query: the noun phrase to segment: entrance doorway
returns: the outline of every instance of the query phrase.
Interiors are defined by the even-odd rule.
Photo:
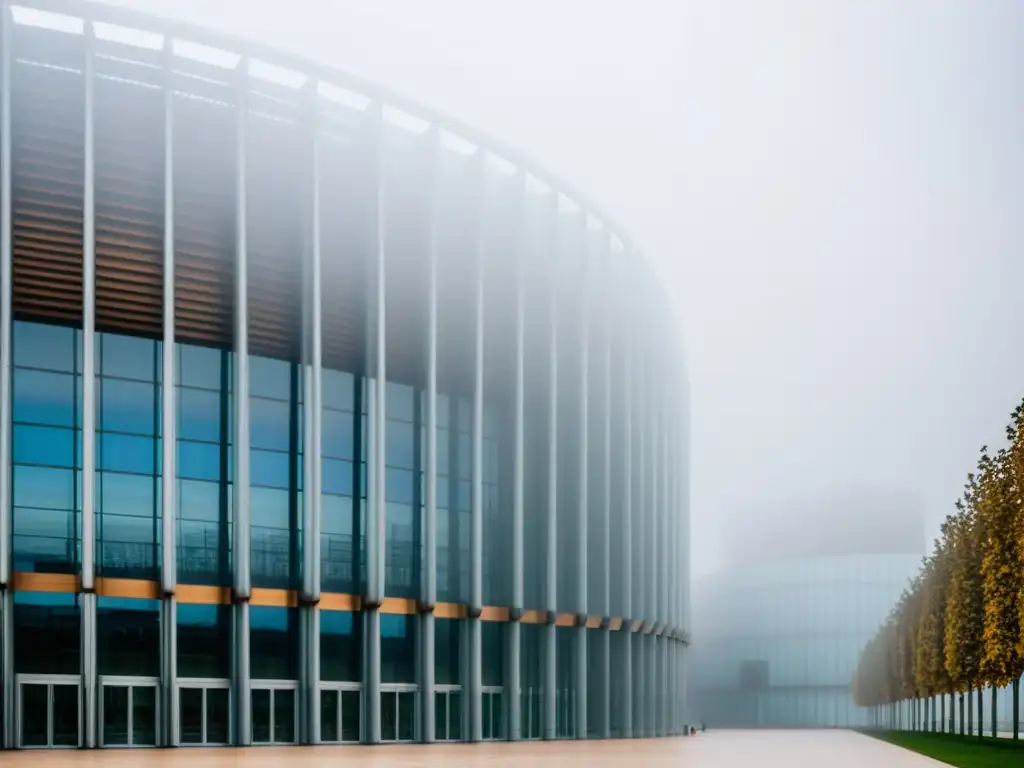
[[[32,676],[20,675],[16,677],[17,693],[16,724],[19,748],[78,748],[82,741],[82,731],[80,705],[81,691],[80,677],[76,675],[54,675]]]
[[[107,747],[120,746],[156,746],[158,742],[158,682],[157,678],[109,677],[100,677],[100,721],[102,725],[102,745]]]
[[[223,679],[194,679],[187,678],[178,680],[178,709],[179,713],[178,734],[178,743],[183,746],[202,745],[228,745],[230,738],[230,681]]]

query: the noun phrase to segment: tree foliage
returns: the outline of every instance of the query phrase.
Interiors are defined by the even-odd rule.
[[[967,691],[984,685],[1005,686],[1024,674],[1024,401],[1013,412],[1006,430],[1007,445],[991,454],[983,447],[976,471],[969,474],[961,500],[945,522],[933,549],[874,637],[864,647],[853,681],[854,700],[861,706],[872,706],[934,695]]]

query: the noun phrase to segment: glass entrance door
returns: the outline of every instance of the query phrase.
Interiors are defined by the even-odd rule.
[[[390,685],[381,687],[381,740],[385,742],[413,742],[416,738],[416,723],[417,719],[416,704],[417,688],[413,686]]]
[[[297,725],[296,684],[268,686],[254,683],[251,692],[252,739],[254,744],[294,744],[296,740]]]
[[[460,686],[437,686],[435,693],[435,741],[458,741],[462,739],[462,727],[463,723]]]
[[[17,676],[18,691],[16,716],[17,722],[18,746],[25,748],[76,748],[81,745],[80,684],[78,676]]]
[[[178,679],[178,708],[179,712],[178,741],[182,746],[197,745],[225,745],[229,743],[230,735],[230,681],[219,679],[202,680],[194,679]]]
[[[151,678],[119,678],[101,677],[100,715],[102,726],[102,746],[157,746],[158,703],[158,680]]]
[[[529,687],[521,690],[522,739],[534,740],[543,738],[543,688]]]
[[[500,740],[504,738],[504,726],[502,701],[503,689],[499,687],[489,687],[483,687],[482,696],[482,739],[487,740]]]
[[[321,710],[320,739],[321,743],[358,743],[361,737],[361,689],[358,684],[345,686],[345,684],[328,686],[321,684],[320,701]]]

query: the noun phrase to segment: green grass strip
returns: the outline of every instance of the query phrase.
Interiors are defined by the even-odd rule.
[[[893,731],[867,731],[868,735],[959,768],[1012,768],[1024,765],[1024,741],[989,737],[963,736],[952,734]]]

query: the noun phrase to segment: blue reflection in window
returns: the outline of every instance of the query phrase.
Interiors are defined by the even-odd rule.
[[[290,457],[288,453],[277,451],[253,450],[250,453],[250,469],[253,486],[285,489],[289,488],[290,476]]]
[[[322,493],[327,494],[333,494],[351,496],[353,492],[353,464],[348,461],[338,461],[330,459],[322,459]]]
[[[109,433],[100,433],[99,469],[152,475],[155,471],[156,447],[154,438]]]
[[[178,382],[179,386],[203,388],[217,391],[221,388],[222,364],[222,351],[217,349],[178,344],[177,348],[178,360]]]
[[[13,452],[14,462],[18,464],[36,464],[57,467],[73,467],[75,460],[75,432],[70,429],[16,425],[13,430]]]
[[[104,333],[100,335],[99,343],[100,351],[100,374],[105,377],[116,377],[146,382],[154,382],[160,342],[143,338]]]
[[[102,379],[99,386],[101,417],[99,426],[101,430],[153,436],[156,432],[156,400],[158,391],[152,384],[114,379]]]
[[[221,430],[220,415],[220,392],[178,387],[178,438],[185,440],[194,440],[219,443]]]
[[[70,509],[74,507],[75,493],[75,478],[72,470],[55,469],[23,465],[18,465],[13,468],[13,491],[15,506],[57,509]]]
[[[178,440],[177,468],[178,476],[184,478],[215,481],[220,480],[221,450],[217,444],[200,443]]]
[[[17,322],[14,327],[13,350],[14,364],[19,367],[35,368],[56,371],[71,372],[75,370],[76,347],[77,330],[66,327],[34,323]]]
[[[13,421],[60,426],[73,427],[75,422],[74,406],[76,377],[70,374],[56,373],[23,369],[15,369],[13,377]]]

